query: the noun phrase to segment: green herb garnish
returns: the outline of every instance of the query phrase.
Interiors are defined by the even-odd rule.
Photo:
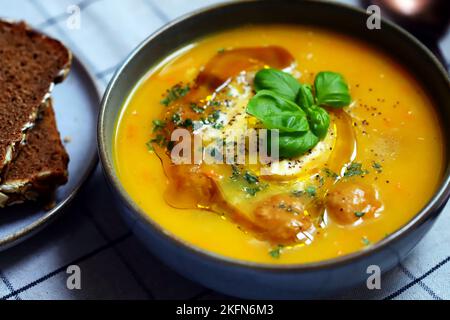
[[[363,217],[365,214],[366,213],[361,211],[358,211],[354,212],[355,216],[359,218]]]
[[[211,126],[215,129],[222,129],[224,127],[222,122],[217,122],[215,123]]]
[[[317,188],[314,186],[309,186],[304,190],[295,190],[290,193],[295,197],[300,197],[304,195],[308,195],[310,197],[315,197],[317,194]]]
[[[194,124],[192,120],[193,119],[188,119],[190,118],[186,119],[181,123],[181,125],[182,127],[187,128],[193,127],[193,123]]]
[[[306,193],[311,197],[315,197],[317,194],[317,190],[315,186],[308,186],[305,190]]]
[[[209,104],[210,106],[214,106],[217,107],[221,105],[220,101],[210,101]]]
[[[280,257],[281,253],[281,252],[284,247],[283,245],[278,245],[278,246],[274,248],[269,251],[269,254],[272,258],[277,259]]]
[[[148,148],[150,144],[154,143],[160,146],[161,147],[163,147],[167,145],[167,141],[165,137],[163,135],[159,134],[155,136],[156,137],[147,142],[147,146]],[[152,148],[153,150],[153,147]]]
[[[154,151],[153,144],[152,140],[150,140],[146,142],[146,146],[148,151],[151,152],[153,152]]]
[[[241,173],[238,167],[234,164],[231,165],[232,170],[232,174],[230,178],[233,180],[237,180],[239,177]]]
[[[171,88],[167,90],[165,96],[165,97],[159,102],[165,106],[168,106],[173,102],[186,95],[190,90],[190,89],[189,85],[176,84]]]
[[[270,68],[261,70],[255,75],[254,84],[255,88],[257,92],[264,90],[266,90],[274,92],[286,99],[294,102],[296,98],[301,85],[293,76],[288,73],[276,69]]]
[[[316,106],[311,106],[310,108],[306,108],[305,111],[307,114],[308,120],[310,124],[311,131],[321,139],[325,137],[328,132],[330,122],[330,118],[328,112],[324,109],[320,107]]]
[[[205,111],[204,108],[201,107],[194,103],[192,103],[191,106],[191,108],[194,112],[200,114],[198,113],[203,113]]]
[[[370,240],[366,237],[362,237],[362,238],[361,240],[364,245],[367,246],[371,244]]]
[[[182,122],[182,120],[180,114],[176,113],[174,113],[171,118],[172,122],[176,125],[180,125]]]
[[[246,181],[250,184],[254,184],[259,182],[259,180],[257,176],[248,171],[246,171],[243,176]]]
[[[323,171],[329,179],[330,178],[331,178],[335,180],[339,177],[339,175],[331,170],[332,169],[326,168],[324,168]]]
[[[164,121],[160,120],[153,120],[153,132],[159,131],[163,129],[165,125],[166,125]]]
[[[376,173],[381,173],[382,171],[382,165],[379,163],[374,161],[372,164],[372,167],[378,172]]]
[[[349,165],[348,165],[344,174],[344,177],[360,176],[363,175],[368,174],[368,171],[363,169],[362,168],[362,164],[360,163],[353,162]]]
[[[219,110],[216,110],[212,112],[204,122],[206,124],[211,124],[213,128],[218,129],[224,128],[223,127],[223,122],[221,121],[219,122],[218,120],[220,119],[221,113]]]
[[[322,187],[324,185],[325,181],[325,180],[322,176],[318,176],[319,186],[320,187]]]
[[[311,131],[321,139],[323,139],[327,134],[330,122],[330,118],[328,112],[324,109],[314,104],[314,99],[311,86],[307,85],[301,85],[297,100],[298,105],[302,107],[306,114],[310,125]]]
[[[258,192],[267,188],[269,186],[265,183],[261,183],[258,177],[253,173],[249,171],[242,172],[237,165],[231,165],[232,170],[232,174],[230,177],[231,181],[233,181],[239,184],[239,188],[243,191],[248,195],[254,197]]]
[[[308,121],[304,112],[300,107],[293,102],[272,91],[266,90],[261,90],[251,99],[247,107],[247,112],[260,120],[267,129],[278,129],[281,133],[294,132],[296,133],[309,131],[309,126]]]
[[[252,197],[256,195],[256,193],[264,189],[263,187],[257,186],[255,187],[243,187],[243,191],[247,193],[248,195],[252,196]]]
[[[310,131],[304,132],[282,133],[284,132],[279,133],[278,141],[279,151],[280,156],[287,158],[291,158],[299,156],[305,153],[312,148],[319,142],[319,138]],[[270,145],[268,149],[270,151]]]
[[[299,83],[292,75],[283,71],[269,68],[260,70],[255,76],[254,85],[257,93],[250,101],[247,107],[247,112],[261,121],[265,128],[272,130],[278,130],[279,136],[277,141],[268,141],[269,144],[278,143],[280,158],[292,158],[303,154],[313,148],[327,134],[330,122],[329,113],[322,107],[342,107],[349,104],[351,100],[346,82],[340,74],[329,72],[320,72],[315,79],[314,89],[309,85]]]
[[[321,72],[317,74],[314,83],[316,94],[318,104],[326,106],[338,108],[346,106],[350,104],[351,99],[348,86],[341,74],[332,72]]]

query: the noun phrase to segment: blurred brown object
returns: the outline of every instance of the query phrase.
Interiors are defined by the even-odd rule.
[[[386,17],[400,25],[412,33],[433,51],[441,61],[445,64],[445,60],[438,48],[437,44],[439,40],[446,32],[449,26],[450,16],[450,0],[362,0],[363,6],[376,5],[380,7],[382,17]]]

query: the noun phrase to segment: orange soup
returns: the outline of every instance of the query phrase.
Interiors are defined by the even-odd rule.
[[[268,26],[250,26],[224,32],[194,42],[178,50],[150,70],[130,94],[118,119],[114,141],[115,165],[122,184],[131,197],[149,216],[167,231],[196,246],[224,256],[255,262],[288,264],[310,262],[334,258],[367,248],[403,226],[421,210],[435,192],[443,172],[444,142],[438,118],[431,101],[411,73],[382,52],[356,39],[324,30],[298,26],[272,25]],[[174,164],[170,155],[176,144],[171,139],[175,129],[182,128],[195,135],[201,132],[207,141],[200,144],[201,150],[215,157],[224,150],[209,149],[212,142],[218,141],[225,147],[224,139],[243,127],[255,129],[265,129],[279,132],[279,159],[268,163],[213,164],[202,161],[190,164]]]

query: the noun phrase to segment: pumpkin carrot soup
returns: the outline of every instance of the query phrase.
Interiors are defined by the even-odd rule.
[[[444,159],[444,144],[439,121],[430,100],[411,73],[380,51],[356,39],[320,29],[281,25],[245,27],[216,34],[181,48],[152,69],[138,84],[125,103],[116,127],[114,142],[115,165],[123,186],[136,203],[167,231],[199,247],[226,256],[249,261],[288,264],[324,260],[362,250],[395,231],[414,217],[433,195],[442,176]],[[266,137],[252,149],[253,132]],[[252,162],[252,150],[267,155]],[[183,162],[174,161],[174,154],[182,155]],[[179,140],[178,130],[189,133]],[[245,151],[240,159],[238,150]]]

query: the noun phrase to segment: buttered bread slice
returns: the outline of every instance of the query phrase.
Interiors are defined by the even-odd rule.
[[[71,52],[60,42],[31,29],[23,22],[13,23],[0,20],[0,174],[4,175],[8,167],[16,156],[20,148],[20,144],[25,140],[27,131],[34,125],[40,107],[49,97],[54,84],[63,80],[70,69],[71,59]]]
[[[68,178],[67,165],[68,167],[69,158],[62,144],[56,123],[55,114],[49,99],[47,105],[43,106],[35,125],[29,132],[27,136],[26,143],[21,148],[16,158],[10,165],[4,176],[0,189],[0,207],[24,202],[28,200],[36,200],[40,199],[51,200],[54,191],[57,187],[66,183]]]

